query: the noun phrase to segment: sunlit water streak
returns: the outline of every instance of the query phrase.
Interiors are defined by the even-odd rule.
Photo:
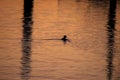
[[[117,7],[115,12],[113,8],[112,10],[113,12],[110,11],[109,0],[103,0],[100,1],[96,0],[36,0],[28,5],[24,6],[25,4],[20,0],[16,0],[12,3],[11,0],[1,0],[0,7],[1,7],[0,12],[0,52],[0,80],[120,80],[119,70],[120,66],[119,59],[120,61],[120,35],[119,37],[120,31],[120,10],[119,12],[120,5],[120,1],[117,2]],[[64,43],[61,39],[63,35],[67,35],[71,42]]]

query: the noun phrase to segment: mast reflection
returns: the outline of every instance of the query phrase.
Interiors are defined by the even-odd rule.
[[[31,68],[31,64],[30,66],[31,62],[31,52],[32,54],[31,50],[31,46],[32,36],[31,38],[32,34],[32,23],[33,25],[32,16],[32,12],[33,4],[33,0],[29,0],[28,2],[28,0],[24,0],[24,12],[23,17],[24,15],[23,20],[23,31],[22,46],[22,55],[21,62],[22,66],[21,71],[22,69],[21,75],[21,79],[24,80],[29,80],[30,76]]]
[[[80,2],[80,0],[76,0],[76,2]]]
[[[114,41],[115,35],[115,25],[116,11],[116,6],[117,0],[110,0],[109,14],[108,18],[107,31],[108,39],[107,46],[108,50],[107,61],[108,65],[107,63],[107,74],[108,80],[112,80],[113,70],[113,64],[114,52],[115,51],[114,48],[115,39]]]

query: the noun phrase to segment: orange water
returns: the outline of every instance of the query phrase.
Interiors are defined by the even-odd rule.
[[[116,29],[114,32],[114,42],[112,46],[113,47],[109,47],[109,34],[107,29],[109,10],[109,1],[101,0],[103,1],[93,0],[39,0],[35,0],[34,3],[32,18],[33,24],[31,25],[32,29],[31,40],[29,41],[23,41],[23,24],[24,26],[23,19],[23,1],[19,0],[14,0],[14,2],[11,0],[1,0],[0,5],[0,62],[0,80],[109,80],[108,77],[111,76],[113,80],[120,80],[120,61],[119,63],[120,57],[120,14],[120,2],[118,2],[116,12],[116,23],[115,25]],[[110,48],[112,48],[114,56],[112,58],[111,62],[113,66],[110,70],[108,66],[109,64],[108,57]],[[65,33],[71,41],[65,44],[60,40],[43,40],[46,39],[58,39],[62,38]],[[29,55],[27,55],[27,50]],[[112,73],[112,76],[109,74]],[[25,47],[29,47],[29,49]]]

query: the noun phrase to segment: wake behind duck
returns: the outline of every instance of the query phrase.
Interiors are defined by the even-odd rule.
[[[44,40],[62,40],[64,42],[71,42],[67,37],[65,34],[61,39],[41,39]]]

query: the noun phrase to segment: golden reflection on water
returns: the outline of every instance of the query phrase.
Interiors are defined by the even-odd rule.
[[[0,3],[0,80],[20,80],[20,78],[19,74],[21,70],[20,69],[21,63],[20,65],[21,51],[21,42],[20,40],[22,35],[21,31],[22,29],[21,25],[22,25],[21,21],[22,11],[23,2],[20,0],[14,0],[16,1],[8,0],[1,0]]]
[[[106,60],[105,59],[106,52],[105,47],[105,41],[106,35],[103,34],[107,33],[105,31],[105,27],[100,27],[105,25],[107,21],[106,20],[107,16],[103,15],[104,13],[105,15],[105,10],[101,9],[101,13],[99,13],[99,10],[93,8],[95,7],[91,7],[88,10],[89,6],[93,6],[92,5],[86,2],[77,3],[73,1],[68,1],[62,0],[64,1],[59,1],[59,5],[57,1],[58,0],[53,0],[51,1],[35,1],[34,8],[34,15],[33,36],[33,46],[32,50],[34,55],[32,55],[32,59],[33,61],[32,65],[34,69],[33,69],[31,74],[33,75],[36,80],[39,76],[39,78],[44,79],[54,79],[56,80],[63,79],[80,80],[78,79],[89,80],[95,80],[97,79],[106,80],[106,72],[104,71],[105,67]],[[67,37],[71,39],[71,42],[66,44],[65,46],[62,42],[63,41],[54,41],[40,40],[43,39],[49,39],[60,38],[65,34],[69,36]],[[52,4],[49,7],[48,4]],[[40,6],[39,2],[40,3],[42,4]],[[96,77],[91,77],[91,76],[95,76]],[[100,14],[101,17],[99,17]],[[96,15],[98,16],[94,16],[95,15]]]
[[[107,63],[106,59],[107,53],[107,40],[108,38],[106,24],[107,26],[109,12],[108,11],[109,1],[100,1],[80,0],[35,0],[34,5],[32,18],[33,22],[32,29],[32,35],[30,43],[31,45],[29,46],[29,41],[27,47],[24,45],[28,42],[22,39],[23,23],[22,24],[23,18],[23,2],[19,0],[12,2],[9,0],[1,0],[0,7],[0,44],[0,79],[3,80],[98,80],[107,80],[107,73],[106,69]],[[119,79],[119,66],[119,48],[120,50],[119,37],[120,39],[119,32],[120,28],[119,26],[120,22],[119,7],[120,5],[117,5],[118,7],[116,14],[117,23],[116,26],[117,31],[115,31],[115,49],[116,53],[115,57],[113,64],[115,66],[115,70],[113,72],[113,80]],[[43,40],[46,39],[61,39],[65,33],[71,41],[65,44],[60,40]],[[22,51],[29,47],[30,47],[30,56],[26,56]],[[23,40],[23,45],[22,43]]]

